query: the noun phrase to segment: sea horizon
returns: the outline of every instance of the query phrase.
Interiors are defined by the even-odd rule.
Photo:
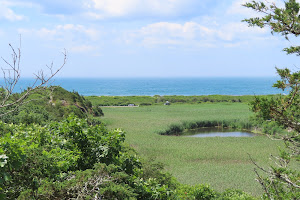
[[[58,85],[70,91],[75,91],[84,96],[131,96],[178,95],[190,96],[207,95],[231,95],[235,96],[248,95],[263,95],[284,93],[282,92],[284,91],[271,87],[280,77],[169,77],[165,78],[157,77],[149,78],[137,77],[131,78],[127,77],[119,78],[116,77],[112,78],[104,77],[106,78],[70,78],[72,77],[65,78],[59,77],[52,80],[50,85]],[[33,78],[22,78],[16,87],[18,91],[25,89],[33,82]],[[0,82],[3,84],[3,78]]]

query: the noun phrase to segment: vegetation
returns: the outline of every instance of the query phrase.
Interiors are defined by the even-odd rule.
[[[137,188],[133,189],[134,183],[139,180],[140,187],[150,190],[146,184],[147,180],[142,179],[141,163],[136,155],[128,148],[123,143],[125,136],[124,132],[118,129],[111,132],[107,131],[103,125],[89,126],[85,120],[71,116],[60,122],[53,122],[46,126],[32,125],[9,125],[1,122],[1,128],[0,151],[2,155],[1,166],[1,194],[8,199],[47,199],[51,198],[62,199],[67,199],[73,197],[82,197],[79,199],[85,199],[89,196],[101,195],[107,199],[115,198],[120,199],[137,196]],[[86,191],[82,190],[81,184],[93,184]],[[169,188],[165,186],[161,189],[161,193],[166,192]],[[160,184],[159,180],[152,179],[152,184]],[[167,179],[169,175],[161,174],[161,179]]]
[[[239,120],[224,120],[220,121],[214,120],[209,121],[208,120],[204,121],[198,121],[184,122],[181,124],[171,124],[167,130],[158,133],[161,135],[183,135],[185,131],[198,129],[203,128],[219,127],[220,128],[228,128],[232,130],[245,130],[250,131],[253,126],[251,122],[247,120],[243,121]]]
[[[20,94],[16,95],[14,92],[18,82],[19,82],[21,75],[21,71],[20,67],[21,61],[21,36],[20,39],[20,47],[16,50],[10,43],[9,45],[11,52],[11,60],[9,60],[2,58],[4,62],[5,67],[1,67],[3,75],[4,84],[1,85],[0,94],[0,107],[1,111],[0,115],[1,117],[16,110],[20,106],[25,104],[29,102],[28,97],[33,93],[37,91],[44,90],[48,84],[52,81],[53,77],[65,66],[67,59],[67,55],[65,50],[63,53],[63,63],[55,71],[53,62],[46,67],[49,69],[49,73],[46,73],[42,70],[35,74],[34,82],[30,85],[28,85],[26,90]]]
[[[221,121],[225,119],[229,121],[238,120],[247,121],[252,114],[247,104],[241,103],[204,103],[191,105],[187,104],[178,104],[169,106],[159,105],[132,108],[126,107],[101,107],[106,115],[101,119],[111,128],[122,127],[127,133],[126,140],[142,157],[155,160],[164,164],[167,171],[174,175],[181,183],[194,185],[208,183],[218,192],[224,191],[228,188],[236,188],[250,193],[257,196],[262,195],[262,190],[255,180],[254,166],[249,158],[248,153],[252,155],[253,159],[265,166],[270,165],[269,154],[277,154],[277,146],[284,145],[279,141],[272,141],[268,138],[264,136],[260,136],[245,138],[196,138],[172,136],[163,136],[156,133],[167,130],[171,124],[182,124],[185,122],[210,121]]]
[[[92,96],[87,96],[86,99],[92,102],[93,105],[102,106],[128,106],[129,104],[133,104],[143,106],[157,105],[161,105],[168,101],[172,104],[198,104],[203,103],[226,102],[239,102],[248,103],[254,100],[254,96],[247,95],[241,96],[216,95],[200,96],[164,96],[156,95],[152,97],[150,96]],[[277,95],[265,95],[266,98],[270,98]]]
[[[162,165],[141,159],[133,149],[124,143],[125,137],[124,131],[117,129],[109,132],[99,120],[90,117],[103,116],[103,112],[98,105],[93,107],[91,102],[75,92],[71,93],[59,87],[43,87],[64,65],[66,61],[66,55],[62,66],[47,79],[42,72],[36,76],[41,83],[35,87],[29,87],[21,93],[13,93],[14,88],[19,79],[20,48],[17,54],[12,46],[13,56],[12,64],[4,60],[6,64],[10,66],[13,76],[4,77],[7,85],[0,90],[1,109],[0,134],[0,199],[141,199],[255,199],[250,195],[238,190],[227,190],[223,192],[217,192],[208,185],[196,185],[192,186],[180,184],[170,174],[163,171]],[[52,73],[52,64],[49,69]]]
[[[1,123],[0,152],[1,156],[0,169],[0,198],[13,199],[69,199],[73,198],[82,199],[225,199],[255,199],[251,195],[235,190],[229,190],[221,193],[214,190],[207,185],[201,185],[189,186],[178,183],[172,176],[162,171],[161,165],[143,161],[133,150],[124,143],[125,134],[120,128],[110,132],[102,125],[89,125],[86,121],[72,115],[60,122],[53,122],[43,126],[34,124],[28,125],[17,125]]]
[[[256,97],[254,102],[252,104],[253,111],[256,112],[256,119],[263,121],[268,121],[271,123],[279,125],[290,131],[288,134],[281,135],[276,135],[275,138],[280,138],[285,144],[286,148],[280,150],[280,153],[278,157],[273,157],[275,163],[269,169],[259,166],[255,161],[254,163],[258,168],[256,171],[257,179],[262,186],[265,192],[264,197],[266,199],[300,199],[300,170],[292,167],[291,163],[295,162],[299,167],[300,157],[300,91],[300,71],[293,72],[286,68],[282,69],[276,69],[281,78],[278,82],[274,84],[274,87],[288,91],[288,95],[270,99],[260,98]],[[251,26],[270,27],[272,32],[282,34],[287,40],[291,36],[299,37],[300,31],[300,20],[299,16],[300,8],[300,4],[295,0],[291,0],[284,2],[284,8],[278,8],[275,3],[270,4],[266,4],[262,2],[258,2],[246,3],[245,6],[253,9],[258,12],[263,14],[263,17],[252,18],[244,20]],[[289,54],[293,54],[300,55],[300,46],[292,46],[284,49]],[[264,175],[258,172],[259,169]]]
[[[274,143],[262,137],[254,139],[218,138],[206,138],[200,143],[189,138],[164,137],[156,134],[159,130],[164,130],[169,124],[185,121],[185,126],[194,124],[186,122],[191,120],[203,121],[204,119],[209,121],[225,119],[232,120],[239,118],[246,121],[250,115],[247,105],[242,103],[207,103],[194,105],[184,104],[165,106],[151,106],[131,108],[125,107],[118,108],[110,107],[103,107],[106,115],[103,119],[110,127],[123,127],[128,130],[127,141],[146,158],[142,159],[133,149],[124,143],[125,135],[122,130],[109,131],[101,124],[92,126],[78,114],[65,118],[67,112],[61,117],[62,121],[53,122],[45,121],[39,125],[30,123],[17,125],[2,123],[0,151],[1,171],[0,182],[2,193],[8,199],[66,199],[71,198],[86,199],[90,198],[117,199],[254,199],[248,194],[235,190],[225,190],[229,188],[238,188],[256,195],[260,193],[253,180],[254,178],[251,173],[252,165],[247,156],[248,151],[259,163],[267,163],[262,158],[267,145],[269,152],[276,150]],[[81,107],[92,110],[89,102],[75,92],[71,93],[59,87],[52,91],[52,97],[39,99],[43,93],[36,93],[30,98],[39,100],[30,102],[23,106],[29,108],[28,113],[34,115],[39,113],[32,114],[31,105],[39,106],[44,109],[48,106],[54,110],[53,105],[63,101],[64,106],[77,104]],[[164,162],[168,171],[174,173],[181,183],[177,182],[174,177],[164,171],[158,162]],[[233,184],[232,178],[236,179],[238,172],[240,178]],[[211,183],[214,189],[204,183]],[[147,161],[155,158],[155,163]],[[194,186],[186,185],[184,183],[194,184]],[[19,106],[20,110],[25,108]]]
[[[96,123],[96,122],[100,123],[100,121],[94,117],[103,116],[103,113],[100,107],[96,106],[92,106],[92,103],[76,92],[70,92],[58,86],[53,86],[46,89],[34,91],[27,98],[27,103],[14,109],[14,112],[7,112],[10,108],[8,110],[4,109],[0,110],[0,113],[4,114],[1,118],[2,122],[10,123],[19,124],[17,123],[29,124],[33,123],[40,124],[44,124],[50,121],[59,121],[66,117],[72,113],[81,118],[89,118],[89,122]],[[22,93],[16,93],[9,99],[12,101],[27,92],[26,90]]]
[[[42,72],[37,78],[42,84],[18,94],[11,93],[19,77],[19,65],[20,55],[11,47],[13,54],[13,65],[6,61],[15,76],[6,78],[9,84],[0,91],[2,121],[0,121],[0,199],[151,199],[212,199],[219,200],[224,199],[251,200],[256,198],[244,192],[246,191],[258,196],[263,193],[262,199],[300,199],[300,175],[299,170],[300,148],[300,72],[292,72],[288,69],[276,69],[282,79],[273,86],[289,92],[285,97],[280,95],[259,97],[242,96],[236,97],[214,95],[186,97],[180,96],[128,97],[108,97],[114,99],[109,101],[107,97],[88,97],[89,101],[75,92],[71,93],[59,87],[43,89],[42,85],[48,82],[56,73],[46,79]],[[251,26],[272,27],[272,33],[277,32],[288,38],[290,34],[299,36],[299,19],[300,4],[293,0],[285,1],[285,8],[278,8],[274,3],[266,4],[259,2],[246,3],[245,6],[265,14],[262,18],[245,19]],[[274,141],[262,136],[250,138],[204,138],[200,140],[186,137],[167,137],[157,134],[159,132],[167,134],[180,134],[183,130],[215,125],[219,126],[241,128],[260,125],[260,128],[280,141]],[[98,117],[104,114],[98,105],[127,105],[130,104],[145,105],[145,107],[127,108],[104,107],[105,115],[102,119],[111,127],[123,127],[130,132],[126,140],[132,148],[125,143],[125,132],[120,129],[108,130],[105,125],[91,116]],[[268,154],[276,152],[276,146],[280,147],[279,157],[272,156],[275,163],[270,163],[265,159]],[[300,46],[284,48],[287,53],[300,55]],[[245,102],[250,102],[256,119],[250,123],[248,120],[251,115]],[[256,187],[252,173],[253,163],[256,167],[255,172],[262,189]],[[164,170],[159,161],[163,161],[167,169],[175,175],[180,182]],[[171,102],[171,106],[160,105],[166,101]],[[141,158],[132,147],[136,149],[145,159]],[[210,183],[214,189],[204,183]],[[49,99],[46,94],[50,94]]]

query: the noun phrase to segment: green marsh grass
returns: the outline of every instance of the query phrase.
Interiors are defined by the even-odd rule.
[[[230,129],[230,131],[238,130],[242,130],[251,131],[252,125],[252,123],[248,120],[221,120],[223,121],[215,120],[208,120],[202,121],[204,120],[200,121],[186,121],[180,124],[172,124],[165,130],[158,133],[161,135],[172,135],[174,136],[185,135],[186,132],[190,130],[195,130],[203,128],[214,128],[216,127]]]
[[[280,142],[271,140],[264,136],[260,136],[245,138],[223,138],[219,137],[213,138],[195,138],[175,136],[162,136],[157,133],[165,130],[172,124],[180,124],[184,122],[191,121],[218,120],[216,121],[229,120],[246,120],[250,117],[251,113],[247,104],[241,103],[203,103],[201,104],[179,104],[168,106],[159,105],[139,107],[102,107],[105,115],[103,120],[111,128],[121,127],[127,132],[126,141],[133,147],[143,156],[150,159],[153,159],[166,165],[166,170],[173,174],[180,182],[188,184],[194,184],[207,183],[217,190],[222,191],[228,188],[236,188],[257,195],[262,192],[260,186],[255,180],[254,167],[249,158],[248,154],[261,165],[266,166],[270,164],[269,158],[270,154],[277,154],[277,146],[282,144]]]
[[[127,106],[128,104],[132,104],[144,106],[149,105],[163,105],[167,100],[172,104],[198,104],[208,102],[239,102],[248,103],[254,100],[254,96],[252,95],[235,96],[225,95],[211,95],[189,96],[175,95],[165,96],[156,95],[152,96],[90,96],[84,97],[93,103],[93,105],[110,106]],[[277,95],[264,95],[264,97],[269,98],[276,96]]]

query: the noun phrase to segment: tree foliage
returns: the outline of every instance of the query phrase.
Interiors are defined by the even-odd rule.
[[[0,180],[0,186],[2,189],[2,195],[6,195],[10,199],[16,199],[23,191],[30,191],[30,196],[38,198],[38,190],[45,181],[52,182],[65,180],[67,174],[73,171],[91,169],[96,163],[113,164],[119,165],[121,160],[130,157],[129,153],[124,156],[121,152],[126,152],[123,143],[125,136],[124,132],[120,130],[111,131],[107,131],[103,125],[89,126],[86,120],[77,118],[74,115],[67,118],[62,122],[53,122],[46,126],[34,125],[12,125],[1,123],[1,128],[0,151],[1,157]],[[132,164],[138,166],[139,162],[130,162],[132,163],[121,165],[125,168]],[[116,159],[123,156],[123,159]]]
[[[300,7],[299,3],[295,0],[289,0],[284,2],[284,8],[279,8],[274,2],[270,3],[269,1],[263,2],[251,1],[253,2],[244,4],[244,6],[252,9],[262,14],[264,17],[258,17],[242,20],[249,24],[249,26],[257,26],[261,28],[268,27],[271,29],[271,34],[277,33],[283,35],[287,40],[291,36],[299,37],[300,33],[300,17],[299,13]],[[300,46],[291,46],[283,50],[289,54],[293,54],[300,55]]]
[[[276,163],[268,169],[263,168],[256,164],[257,168],[266,173],[266,177],[262,176],[256,169],[258,180],[262,186],[265,192],[265,198],[270,199],[300,199],[300,174],[299,170],[300,152],[300,71],[292,71],[287,68],[282,69],[276,68],[281,80],[277,81],[273,86],[287,92],[287,95],[281,95],[278,97],[269,99],[256,97],[255,101],[252,102],[252,106],[257,118],[270,123],[273,122],[287,130],[287,134],[281,134],[273,137],[284,141],[287,149],[281,149],[279,156],[272,156]],[[297,37],[300,33],[300,4],[295,0],[289,0],[284,2],[284,7],[280,8],[274,3],[252,1],[243,5],[260,13],[264,16],[242,20],[250,24],[248,26],[269,27],[272,34],[277,33],[283,35],[288,41],[290,37]],[[300,46],[291,46],[284,49],[287,54],[293,54],[300,55]],[[291,167],[291,163],[296,164],[296,168]]]

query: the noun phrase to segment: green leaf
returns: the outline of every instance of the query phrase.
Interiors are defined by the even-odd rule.
[[[0,155],[0,167],[4,167],[7,163],[7,161],[8,157],[4,154],[2,155]]]

